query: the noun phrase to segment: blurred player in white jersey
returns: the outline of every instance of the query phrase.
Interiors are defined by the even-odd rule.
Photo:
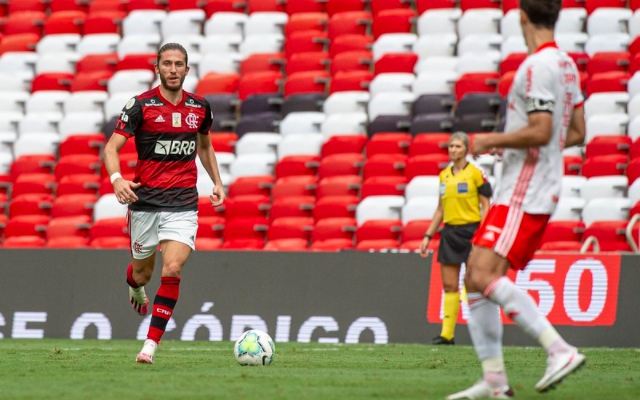
[[[565,147],[583,144],[585,133],[583,103],[578,72],[574,62],[566,53],[558,49],[554,41],[554,28],[563,0],[520,0],[520,20],[529,55],[518,70],[509,93],[505,132],[474,136],[472,154],[477,155],[487,152],[503,152],[503,174],[496,188],[491,209],[473,238],[473,248],[466,265],[465,283],[470,311],[468,326],[474,347],[482,364],[483,378],[468,389],[449,396],[448,399],[503,398],[514,397],[504,367],[502,348],[502,325],[499,312],[499,307],[528,334],[542,345],[548,353],[547,370],[535,387],[540,393],[549,390],[585,363],[585,356],[563,339],[545,317],[539,313],[534,300],[504,275],[509,268],[524,269],[538,247],[548,221],[555,209],[560,194],[563,171],[562,151]]]

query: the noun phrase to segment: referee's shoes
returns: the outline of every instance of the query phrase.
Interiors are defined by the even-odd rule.
[[[436,336],[438,337],[433,338],[432,343],[434,345],[454,345],[455,343],[454,338],[448,339],[445,338],[441,336]]]

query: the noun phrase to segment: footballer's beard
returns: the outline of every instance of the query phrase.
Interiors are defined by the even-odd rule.
[[[169,80],[168,78],[160,74],[160,78],[162,86],[167,90],[176,92],[181,90],[182,89],[182,85],[186,77],[185,75],[181,78],[176,75],[175,77],[179,79],[177,79]]]

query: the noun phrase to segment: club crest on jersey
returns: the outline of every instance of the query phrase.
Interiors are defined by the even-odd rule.
[[[183,116],[179,113],[173,113],[172,116],[172,126],[177,128],[180,127],[181,127],[181,116]]]
[[[185,119],[185,121],[190,128],[193,129],[197,129],[198,125],[198,117],[197,115],[193,113],[189,113]]]

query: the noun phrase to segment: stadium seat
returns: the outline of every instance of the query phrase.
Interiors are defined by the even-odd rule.
[[[238,177],[229,185],[228,194],[230,198],[234,198],[235,196],[250,195],[257,195],[270,196],[271,188],[275,182],[275,177],[271,175],[263,175],[261,176],[252,176]]]
[[[240,195],[235,197],[231,197],[224,203],[224,216],[229,220],[236,218],[257,217],[265,217],[270,207],[270,198],[264,195]]]
[[[400,220],[392,219],[377,219],[373,220],[368,220],[358,226],[355,234],[356,240],[356,245],[366,240],[392,240],[397,242],[400,237],[400,233],[402,229],[402,225]]]
[[[44,247],[45,241],[43,238],[35,236],[15,236],[6,238],[1,247],[8,248],[40,248]]]
[[[438,176],[441,170],[448,165],[449,159],[447,155],[441,154],[427,154],[423,155],[417,155],[408,158],[405,169],[405,176],[410,180],[416,176],[429,175]]]
[[[358,204],[356,211],[356,219],[358,223],[358,226],[362,225],[365,221],[373,219],[394,219],[399,220],[401,216],[401,209],[405,202],[404,196],[390,195],[384,195],[382,196],[371,196],[364,199]]]
[[[560,241],[574,241],[581,242],[583,238],[583,234],[585,230],[585,224],[581,221],[567,221],[557,220],[555,221],[550,221],[545,230],[541,243]]]
[[[340,153],[336,154],[330,155],[321,158],[318,170],[318,176],[320,180],[326,177],[344,175],[359,175],[364,164],[364,156],[360,153]]]
[[[329,19],[327,28],[328,34],[328,38],[332,40],[341,35],[353,34],[356,35],[366,35],[372,22],[372,17],[370,13],[366,11],[346,11],[331,15]]]
[[[321,131],[325,137],[330,137],[334,135],[355,134],[364,134],[366,131],[367,120],[368,118],[366,113],[355,112],[351,113],[339,113],[328,115],[326,119],[322,122]]]
[[[439,176],[416,176],[409,181],[406,185],[404,194],[406,199],[409,200],[415,197],[424,196],[439,196],[440,192],[440,183]]]
[[[627,221],[629,217],[629,213],[631,208],[631,201],[627,198],[598,198],[588,201],[582,211],[582,219],[587,227],[588,229],[593,221]]]
[[[359,201],[358,197],[354,196],[350,196],[325,196],[316,200],[313,210],[313,216],[316,223],[321,220],[327,218],[354,218]]]
[[[45,154],[43,155],[24,155],[19,157],[14,160],[10,167],[10,173],[11,181],[15,181],[18,176],[24,173],[41,173],[50,174],[52,171],[55,164],[55,156]]]
[[[448,155],[448,145],[450,134],[448,133],[431,133],[429,134],[421,134],[414,136],[408,147],[408,156],[411,157],[419,155],[425,155],[437,153]]]
[[[46,236],[46,231],[49,221],[49,217],[45,215],[21,215],[9,218],[4,229],[5,244],[8,239],[13,237],[28,236],[35,236],[44,239]]]
[[[346,72],[351,71],[369,71],[370,67],[373,62],[373,56],[371,52],[367,50],[354,50],[352,51],[345,51],[337,54],[331,59],[330,68],[331,75],[334,75],[339,72],[344,71]]]
[[[68,175],[61,178],[56,187],[56,195],[59,196],[74,194],[90,194],[95,195],[100,187],[100,176],[93,174],[75,174],[71,175]]]
[[[324,93],[302,93],[295,95],[291,95],[285,98],[281,106],[281,112],[283,117],[284,117],[293,112],[318,112],[322,111],[323,106],[326,96]]]
[[[196,236],[202,238],[217,239],[221,239],[225,223],[225,218],[220,216],[204,216],[199,214],[198,219],[198,230]]]
[[[308,0],[307,3],[311,3],[316,9],[316,11],[290,12],[289,9],[293,7],[294,8],[299,5],[305,3],[305,1],[301,0],[300,1],[290,2],[292,1],[287,2],[287,11],[289,14],[289,18],[284,28],[285,36],[289,37],[293,32],[309,30],[325,31],[328,23],[328,16],[324,11],[323,3],[317,2],[312,0]]]
[[[325,93],[327,84],[329,80],[329,72],[322,70],[317,70],[315,71],[306,71],[296,72],[288,76],[287,77],[284,84],[284,96],[289,97],[296,94],[321,93]],[[319,55],[323,53],[315,53]]]
[[[372,49],[373,41],[373,36],[365,35],[347,34],[349,35],[341,35],[332,40],[329,46],[329,54],[332,58],[343,52],[352,51],[369,51]]]
[[[332,78],[330,83],[329,92],[331,94],[343,91],[366,91],[370,82],[373,80],[374,76],[371,72],[365,71],[338,71]]]
[[[401,243],[401,248],[414,251],[419,250],[425,233],[431,223],[431,219],[425,219],[423,220],[412,220],[403,225],[400,237]],[[437,232],[432,239],[436,241],[440,239],[439,232]]]
[[[89,248],[89,242],[88,238],[84,237],[76,236],[62,236],[60,237],[52,238],[47,240],[44,247],[49,248],[68,249]]]
[[[403,196],[407,182],[407,178],[403,176],[374,176],[367,178],[365,178],[361,188],[361,200],[372,196]]]
[[[388,53],[377,59],[374,65],[374,70],[376,75],[384,73],[413,73],[418,60],[418,55],[411,53]]]
[[[55,199],[52,194],[44,193],[27,193],[12,198],[9,207],[9,218],[11,219],[17,216],[30,215],[49,216],[51,213],[51,208]]]
[[[379,154],[369,157],[365,163],[363,169],[363,178],[366,182],[368,178],[376,176],[404,176],[404,169],[406,165],[407,156],[402,153],[394,153],[388,154],[382,153],[384,154]]]
[[[119,237],[100,237],[93,240],[91,240],[89,246],[94,249],[131,249],[131,243],[129,238]]]
[[[39,43],[40,37],[37,33],[24,33],[22,34],[16,34],[9,36],[3,36],[0,45],[0,56],[8,52],[32,52],[36,49],[36,45]]]
[[[99,34],[119,34],[122,21],[126,17],[126,12],[115,10],[105,10],[103,11],[89,13],[84,21],[83,32],[84,35]]]
[[[67,195],[57,196],[53,203],[51,210],[51,217],[54,218],[81,216],[83,215],[89,217],[93,216],[93,207],[97,199],[96,194],[69,194]]]
[[[429,196],[415,196],[407,199],[401,210],[401,215],[402,223],[405,225],[411,221],[418,220],[431,219],[436,211],[439,200],[439,195],[431,195]]]
[[[367,142],[367,137],[363,135],[338,135],[330,137],[322,144],[321,155],[323,158],[334,154],[353,153],[359,153],[361,154]]]
[[[91,218],[86,216],[71,216],[67,217],[52,218],[49,222],[46,231],[46,237],[48,241],[57,238],[67,238],[78,237],[87,239],[89,234],[89,229],[91,226]]]
[[[626,232],[627,221],[594,221],[584,230],[584,238],[594,237],[597,239],[600,251],[631,251],[631,247],[627,241]]]
[[[52,12],[44,23],[44,35],[61,34],[82,34],[84,30],[83,28],[87,14],[83,11],[73,10]]]
[[[326,115],[349,112],[350,113],[367,112],[367,105],[371,97],[368,92],[356,90],[358,91],[344,91],[333,93],[327,98],[323,104],[323,110]]]
[[[627,156],[623,155],[615,154],[616,155],[596,156],[586,159],[581,170],[582,175],[588,178],[600,176],[623,175],[628,162]]]
[[[562,188],[561,192],[560,197],[581,197],[581,189],[584,184],[587,180],[587,178],[583,176],[573,175],[567,175],[565,174],[562,178]]]
[[[55,177],[51,174],[37,173],[25,173],[16,177],[16,178],[11,187],[11,197],[14,198],[26,194],[46,194],[51,195],[56,187]]]
[[[263,217],[249,217],[245,218],[235,218],[226,221],[223,233],[223,237],[225,242],[238,239],[251,239],[264,240],[269,223],[267,219]]]
[[[313,218],[309,217],[280,217],[272,220],[267,233],[267,237],[268,241],[283,239],[303,239],[307,243],[310,237],[314,224]]]

